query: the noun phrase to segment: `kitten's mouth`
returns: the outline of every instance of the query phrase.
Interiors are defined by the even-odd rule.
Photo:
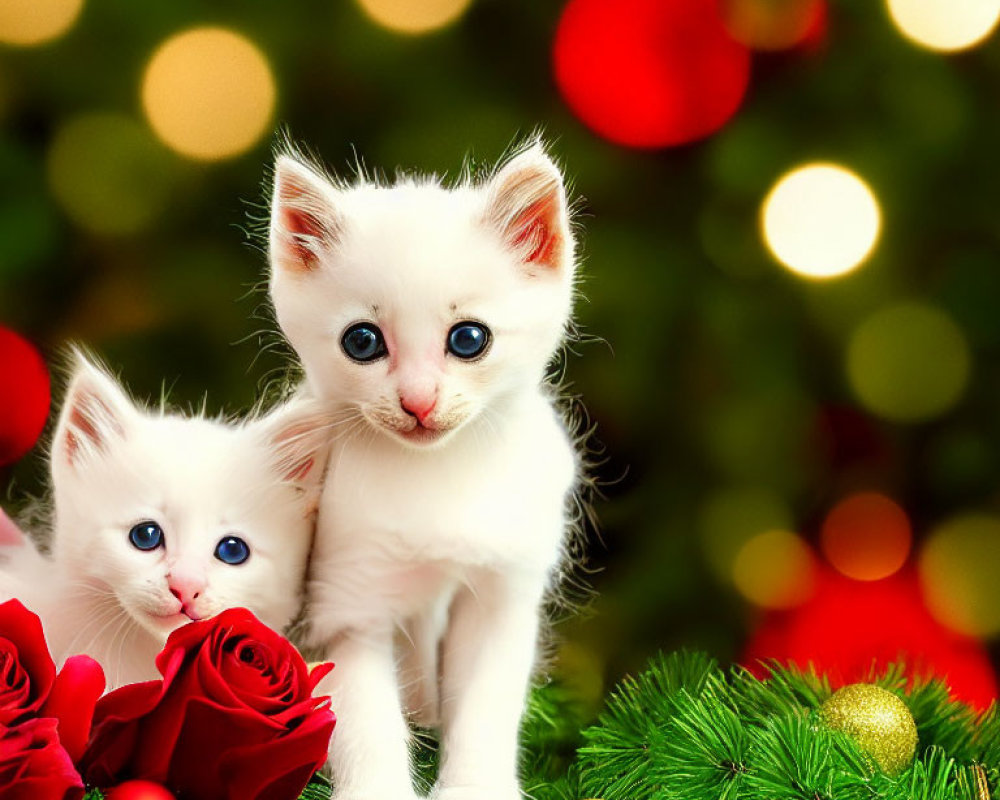
[[[180,611],[169,613],[157,613],[149,611],[145,613],[149,621],[145,626],[158,633],[165,635],[193,620],[188,615]]]
[[[374,409],[365,415],[372,426],[398,440],[415,447],[427,447],[432,446],[448,438],[457,428],[456,420],[450,417],[440,417],[433,420],[427,419],[426,425],[412,416],[399,416],[395,413]]]
[[[396,430],[398,435],[408,442],[416,444],[431,444],[441,439],[448,431],[434,428],[429,428],[418,422],[411,430]]]

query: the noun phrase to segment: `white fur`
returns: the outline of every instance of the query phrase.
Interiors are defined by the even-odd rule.
[[[209,617],[228,607],[245,606],[270,626],[281,631],[299,610],[325,446],[326,418],[314,404],[300,401],[261,418],[238,424],[139,409],[105,372],[79,355],[50,451],[54,514],[51,558],[28,557],[29,547],[15,549],[4,580],[3,593],[17,595],[40,615],[56,662],[81,651],[95,657],[104,666],[109,688],[155,677],[154,659],[170,631],[192,619]],[[163,528],[165,545],[155,550],[140,551],[127,539],[132,526],[150,519]],[[214,557],[216,543],[226,535],[236,535],[248,543],[252,554],[244,564],[229,565]],[[170,582],[192,580],[202,589],[186,608],[170,590]]]
[[[412,798],[405,710],[422,722],[440,721],[444,750],[435,796],[440,800],[515,800],[521,797],[516,772],[519,721],[536,654],[541,602],[563,553],[568,501],[578,483],[578,457],[545,382],[545,370],[564,335],[571,311],[574,258],[565,194],[560,172],[537,144],[513,158],[487,182],[446,189],[433,180],[404,180],[393,186],[336,186],[296,157],[278,157],[270,230],[271,294],[279,324],[304,364],[309,392],[328,402],[337,419],[307,592],[312,644],[324,646],[337,667],[321,690],[333,692],[339,721],[331,749],[337,800],[408,800]],[[372,363],[356,364],[341,351],[341,335],[358,320],[378,324],[386,337],[388,356]],[[445,352],[450,326],[467,319],[487,324],[493,344],[480,360],[468,363]],[[424,428],[401,406],[412,397],[437,403]]]

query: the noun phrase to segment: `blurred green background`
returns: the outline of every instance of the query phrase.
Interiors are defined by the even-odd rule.
[[[590,413],[603,454],[596,470],[604,497],[596,503],[601,532],[589,531],[590,583],[597,592],[587,611],[561,625],[563,664],[595,687],[639,667],[655,649],[704,648],[726,661],[739,659],[770,606],[803,602],[770,597],[770,587],[796,573],[825,570],[820,531],[832,506],[855,491],[877,491],[895,500],[913,526],[907,565],[928,580],[922,554],[943,523],[972,511],[994,525],[943,550],[972,610],[956,627],[981,638],[996,661],[1000,511],[1000,41],[995,37],[963,53],[931,52],[901,35],[882,2],[835,0],[808,41],[774,52],[754,52],[749,86],[738,111],[709,137],[680,146],[631,148],[604,139],[573,114],[553,77],[553,44],[564,0],[474,0],[447,26],[420,34],[394,32],[350,0],[175,0],[169,3],[89,0],[65,32],[37,45],[0,43],[0,323],[36,343],[51,364],[70,340],[82,341],[104,356],[140,398],[157,398],[165,384],[176,404],[233,410],[249,408],[283,355],[261,349],[274,335],[261,286],[266,259],[246,241],[247,215],[257,214],[275,130],[281,125],[343,175],[357,159],[390,177],[397,167],[457,175],[465,158],[493,162],[515,140],[541,127],[579,197],[584,279],[577,317],[585,336],[568,359],[568,376]],[[274,107],[248,67],[232,90],[258,92],[265,109],[244,150],[225,158],[187,157],[156,134],[143,100],[143,77],[153,53],[170,37],[207,24],[235,31],[257,46],[273,79]],[[763,200],[783,173],[815,159],[836,162],[864,177],[882,208],[882,233],[870,259],[849,275],[819,282],[791,273],[770,254],[758,224]],[[40,447],[1,475],[10,508],[44,488],[44,453]],[[735,578],[740,555],[755,536],[777,529],[795,534],[798,550],[778,547],[749,568],[764,588]],[[0,39],[20,1],[0,0]],[[779,18],[795,3],[751,0]],[[860,379],[847,368],[852,347],[860,349]],[[864,393],[873,385],[888,396],[888,410]],[[913,397],[943,397],[913,411]],[[878,316],[904,302],[903,315]]]

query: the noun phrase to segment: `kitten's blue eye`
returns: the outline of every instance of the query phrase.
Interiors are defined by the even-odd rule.
[[[344,352],[355,361],[364,362],[373,361],[387,354],[387,350],[381,330],[375,325],[371,323],[356,323],[348,328],[343,335],[341,341]]]
[[[227,564],[234,565],[242,564],[249,558],[250,552],[249,546],[240,538],[232,536],[227,536],[220,540],[215,550],[215,557]]]
[[[471,322],[462,322],[453,326],[448,333],[447,344],[447,351],[461,359],[472,359],[482,354],[485,350],[490,340],[490,330],[482,324]]]
[[[142,551],[150,551],[162,546],[164,538],[163,532],[159,525],[153,521],[144,521],[132,527],[129,533],[129,539],[133,546]]]

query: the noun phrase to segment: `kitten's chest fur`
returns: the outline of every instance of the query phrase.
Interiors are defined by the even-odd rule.
[[[458,582],[464,582],[469,570],[482,568],[547,573],[561,557],[567,494],[573,490],[578,469],[574,447],[550,401],[540,393],[522,402],[500,420],[472,424],[451,442],[431,451],[409,451],[383,436],[346,441],[335,445],[320,510],[313,574],[326,585],[327,611],[346,625],[364,624],[365,616],[376,618],[388,611],[398,620],[424,609]],[[355,604],[352,599],[360,595],[365,602]]]

